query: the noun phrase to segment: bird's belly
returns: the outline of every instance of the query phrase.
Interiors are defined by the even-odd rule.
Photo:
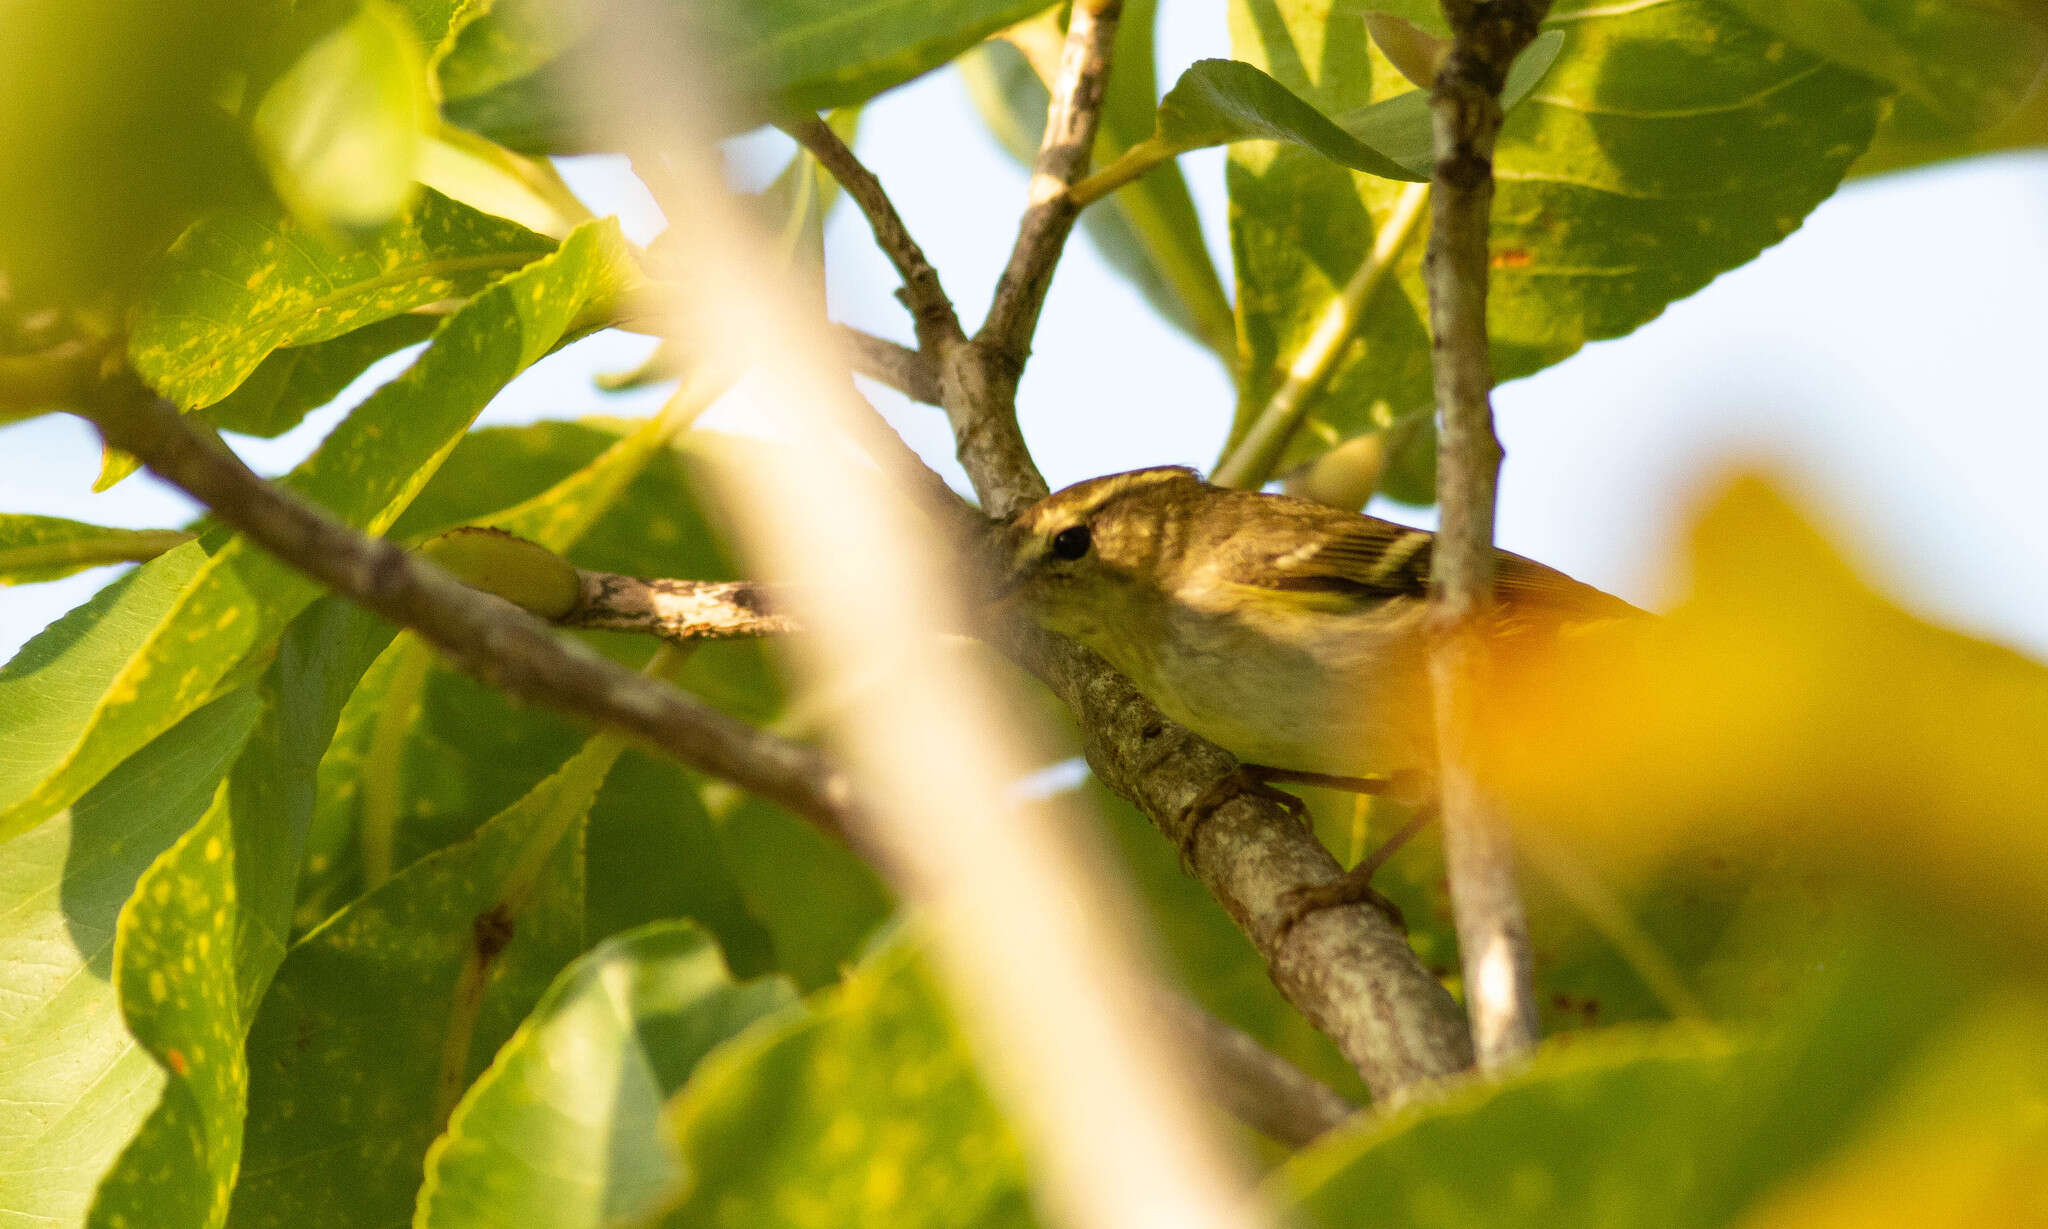
[[[1247,762],[1271,767],[1348,776],[1373,776],[1426,767],[1432,755],[1433,727],[1426,679],[1419,650],[1405,641],[1373,646],[1365,653],[1342,655],[1265,641],[1248,648],[1236,637],[1231,651],[1172,649],[1155,656],[1147,673],[1158,683],[1151,698],[1171,717]],[[1199,637],[1179,637],[1176,643],[1200,645]],[[1336,668],[1315,664],[1335,661]]]

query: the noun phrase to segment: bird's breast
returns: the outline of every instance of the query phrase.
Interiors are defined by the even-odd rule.
[[[1382,775],[1427,765],[1433,741],[1419,613],[1417,618],[1334,617],[1326,613],[1307,619],[1261,616],[1259,633],[1229,616],[1194,611],[1178,616],[1174,633],[1141,647],[1143,660],[1120,664],[1168,715],[1251,764],[1348,776]]]

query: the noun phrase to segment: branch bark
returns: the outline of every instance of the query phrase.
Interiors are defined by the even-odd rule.
[[[1040,149],[1034,165],[1027,206],[1009,262],[999,280],[991,307],[977,338],[1009,372],[1012,380],[1021,372],[1052,277],[1080,207],[1070,189],[1087,171],[1099,122],[1122,0],[1077,0],[1073,5]]]
[[[925,353],[851,328],[841,327],[836,331],[854,371],[877,381],[914,400],[935,406],[940,404],[941,388],[937,369]]]
[[[727,582],[663,579],[645,580],[613,573],[578,570],[582,598],[575,610],[555,622],[563,626],[647,633],[681,645],[708,639],[746,638],[790,633],[799,630],[794,618],[778,610],[770,588],[755,582]]]
[[[1442,523],[1433,557],[1431,678],[1438,734],[1446,860],[1476,1054],[1482,1069],[1495,1070],[1513,1063],[1533,1047],[1538,1032],[1526,924],[1514,877],[1513,848],[1501,818],[1471,768],[1466,742],[1487,669],[1486,615],[1493,599],[1495,503],[1502,449],[1493,428],[1490,394],[1493,381],[1486,321],[1493,152],[1503,116],[1498,96],[1514,59],[1535,36],[1549,0],[1442,0],[1455,40],[1437,73],[1432,98],[1435,157],[1432,225],[1423,268],[1430,302],[1435,392],[1440,423],[1439,484]]]
[[[962,327],[932,265],[914,239],[878,180],[829,125],[815,117],[785,126],[785,131],[802,145],[836,179],[868,219],[878,244],[903,279],[902,299],[911,312],[920,345],[927,354],[940,355],[965,338]]]

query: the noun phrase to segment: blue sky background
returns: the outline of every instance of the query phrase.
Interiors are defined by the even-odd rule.
[[[1495,405],[1507,452],[1498,533],[1500,543],[1653,607],[1676,596],[1677,547],[1691,509],[1738,467],[1775,471],[1880,588],[1929,616],[2048,659],[2048,230],[2048,152],[1982,159],[1849,185],[1784,242],[1624,339],[1592,345],[1562,365],[1500,388]],[[1163,324],[1082,239],[1077,239],[1054,284],[1020,401],[1025,429],[1053,485],[1143,464],[1212,462],[1231,414],[1232,389],[1213,358]],[[1026,178],[981,131],[956,75],[944,70],[885,96],[867,109],[858,149],[887,186],[969,321],[979,316],[1010,246]],[[94,496],[98,443],[80,422],[57,415],[0,429],[0,508],[130,526],[176,525],[191,505],[144,474]],[[633,365],[650,342],[601,335],[542,362],[497,399],[482,422],[649,412],[660,393],[612,396],[594,390],[590,375]],[[907,342],[907,319],[891,295],[895,280],[854,211],[842,205],[827,228],[830,305],[836,318]],[[113,576],[106,568],[49,585],[0,588],[0,658]],[[1221,0],[1183,0],[1161,38],[1160,79],[1169,83],[1193,58],[1224,53]],[[599,209],[616,208],[641,239],[659,227],[658,215],[614,161],[586,158],[569,167],[572,180]],[[916,449],[961,483],[942,415],[878,390],[875,400]],[[1183,158],[1219,267],[1229,270],[1220,150]],[[344,411],[337,405],[278,441],[248,441],[242,451],[260,471],[281,472],[314,446]],[[783,153],[779,137],[737,143],[736,176],[765,179]],[[1428,523],[1419,509],[1374,507],[1383,514]],[[393,373],[387,364],[351,393],[358,396]],[[745,429],[716,410],[707,425]]]

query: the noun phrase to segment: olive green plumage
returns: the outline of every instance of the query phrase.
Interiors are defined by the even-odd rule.
[[[1434,534],[1301,499],[1213,487],[1188,469],[1167,466],[1089,480],[1053,494],[1014,518],[1004,539],[1009,593],[1040,625],[1080,641],[1109,660],[1170,716],[1253,764],[1357,778],[1429,770],[1433,734],[1425,671],[1425,617]],[[1500,551],[1493,628],[1504,638],[1541,635],[1566,624],[1638,614],[1629,604],[1526,558]]]

